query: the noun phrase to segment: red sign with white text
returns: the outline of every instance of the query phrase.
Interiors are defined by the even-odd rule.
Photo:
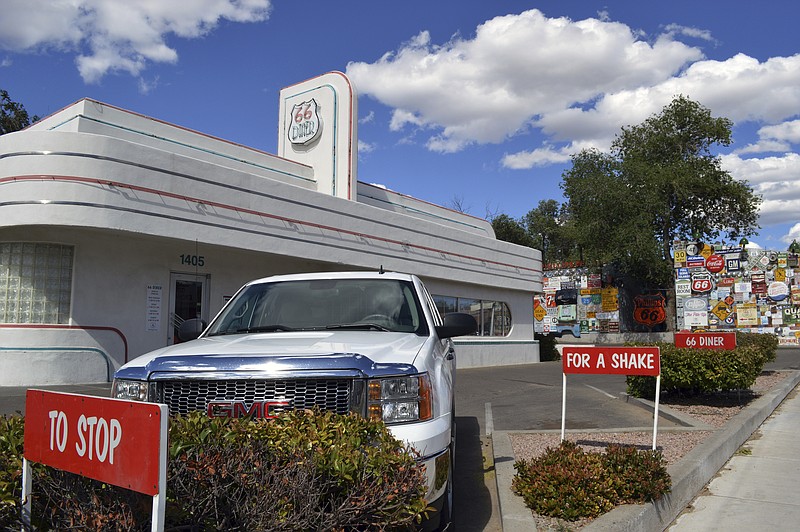
[[[166,406],[156,404],[38,390],[27,390],[24,438],[24,457],[29,461],[43,464],[153,496],[159,493],[159,475],[161,440],[161,418],[166,415]]]
[[[718,273],[722,271],[725,267],[725,258],[719,255],[713,254],[706,259],[705,265],[707,270],[712,273]]]
[[[562,353],[562,363],[563,373],[582,374],[612,374],[656,376],[660,375],[660,349],[656,347],[623,347],[619,346],[599,347],[565,346]]]
[[[692,291],[700,293],[710,292],[713,288],[713,284],[711,280],[707,278],[698,278],[692,280],[691,287]]]
[[[736,348],[736,336],[735,332],[705,332],[701,333],[681,332],[675,332],[675,346],[679,348],[693,348],[708,349],[731,350]]]

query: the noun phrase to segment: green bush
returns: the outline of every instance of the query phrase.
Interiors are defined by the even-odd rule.
[[[8,417],[0,416],[0,529],[5,530],[15,529],[19,530],[21,524],[19,520],[22,479],[22,461],[24,418],[18,415]]]
[[[585,452],[574,442],[564,441],[557,447],[547,449],[543,455],[530,461],[517,461],[514,466],[517,472],[512,482],[512,490],[523,498],[527,506],[538,514],[573,521],[583,518],[593,518],[609,511],[619,504],[644,502],[657,499],[671,490],[671,483],[660,451],[638,451],[634,448],[610,445],[604,453]]]
[[[170,498],[176,517],[197,526],[231,530],[295,530],[405,527],[413,523],[425,509],[425,486],[421,471],[415,467],[414,457],[406,447],[391,436],[385,425],[355,415],[341,416],[330,413],[313,413],[298,411],[285,414],[272,421],[239,422],[192,415],[171,422],[170,473],[168,482],[189,491],[184,498]]]
[[[665,393],[676,393],[691,395],[749,389],[763,370],[765,364],[776,359],[777,339],[774,335],[737,333],[737,347],[732,350],[725,350],[678,348],[671,344],[662,343],[652,344],[660,347],[661,361],[661,390]],[[655,395],[656,377],[638,376],[627,376],[627,390],[630,395],[652,399]]]
[[[764,358],[766,364],[767,363],[775,361],[777,354],[777,350],[779,343],[778,336],[774,334],[760,333],[756,333],[736,332],[737,347],[751,346],[758,348]]]
[[[186,530],[342,530],[365,529],[400,530],[412,528],[426,512],[424,477],[411,450],[392,437],[385,425],[354,415],[346,416],[297,410],[272,420],[220,419],[197,414],[170,419],[167,491],[167,529]],[[39,465],[34,472],[33,512],[37,529],[150,530],[151,497]],[[14,456],[18,460],[0,473],[18,475],[22,444],[21,422],[14,436],[18,441],[3,452],[3,459]],[[19,500],[19,480],[4,486],[3,500]],[[9,521],[0,523],[0,529],[19,528],[17,502]]]
[[[535,333],[534,338],[539,342],[540,362],[560,360],[560,355],[556,347],[556,339],[555,335]]]

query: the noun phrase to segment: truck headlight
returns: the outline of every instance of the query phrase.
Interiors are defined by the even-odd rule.
[[[112,387],[112,392],[111,397],[119,399],[139,401],[147,401],[148,397],[148,383],[144,381],[121,379],[114,379]]]
[[[367,407],[368,415],[371,419],[381,420],[387,424],[426,420],[432,418],[432,396],[430,382],[427,375],[418,375],[416,376],[383,378],[370,380],[368,384],[368,403]]]

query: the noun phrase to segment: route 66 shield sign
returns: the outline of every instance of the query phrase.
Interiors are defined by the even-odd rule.
[[[317,100],[313,99],[294,105],[289,116],[291,122],[288,126],[288,139],[292,144],[303,145],[307,145],[317,139],[321,133],[322,129],[322,122],[319,116]]]

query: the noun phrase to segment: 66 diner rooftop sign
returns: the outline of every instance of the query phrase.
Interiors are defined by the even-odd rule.
[[[313,99],[294,105],[289,116],[291,120],[288,129],[288,139],[291,144],[300,145],[307,145],[311,143],[320,136],[322,129],[322,122],[318,110],[318,105],[315,99]]]

